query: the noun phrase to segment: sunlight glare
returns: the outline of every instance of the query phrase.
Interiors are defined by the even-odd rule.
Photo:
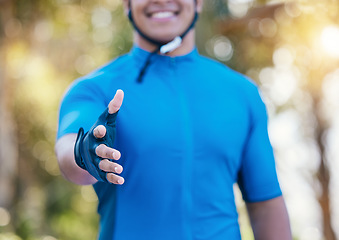
[[[339,45],[338,47],[339,39],[339,27],[335,25],[331,25],[324,28],[321,34],[321,40],[322,46],[326,53],[333,57],[338,58],[339,58]]]

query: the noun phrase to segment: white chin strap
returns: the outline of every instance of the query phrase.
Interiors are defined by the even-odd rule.
[[[182,42],[182,38],[179,36],[176,37],[170,42],[166,44],[161,46],[160,48],[160,52],[161,54],[165,54],[171,52],[180,46]]]

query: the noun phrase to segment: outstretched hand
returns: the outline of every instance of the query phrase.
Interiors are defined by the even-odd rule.
[[[118,90],[113,99],[109,104],[107,109],[103,112],[91,129],[85,134],[82,128],[80,128],[75,146],[75,155],[76,163],[82,168],[86,170],[99,181],[103,181],[118,184],[123,184],[125,179],[118,175],[123,171],[122,166],[111,160],[119,160],[121,155],[119,151],[113,148],[116,132],[116,118],[123,101],[124,94],[122,90]]]

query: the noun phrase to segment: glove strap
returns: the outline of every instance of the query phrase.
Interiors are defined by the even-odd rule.
[[[81,127],[78,132],[77,138],[75,144],[74,151],[75,161],[78,166],[85,170],[87,170],[85,164],[81,155],[81,144],[83,140],[84,136],[84,129]]]

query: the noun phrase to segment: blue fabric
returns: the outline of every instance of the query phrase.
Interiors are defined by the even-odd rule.
[[[210,240],[241,239],[233,190],[234,183],[238,182],[245,201],[252,202],[267,200],[281,195],[276,173],[272,148],[268,139],[266,110],[258,92],[257,86],[240,74],[214,61],[199,55],[196,49],[188,55],[177,57],[154,55],[141,84],[136,82],[140,70],[149,53],[134,47],[130,53],[121,57],[74,83],[64,97],[61,107],[58,137],[68,133],[76,133],[81,126],[88,130],[94,123],[113,97],[117,89],[122,89],[126,94],[117,119],[115,147],[123,153],[120,162],[124,168],[122,175],[126,181],[121,187],[100,182],[94,185],[99,199],[98,211],[101,217],[100,224],[100,239],[129,240],[141,239],[154,240]]]

